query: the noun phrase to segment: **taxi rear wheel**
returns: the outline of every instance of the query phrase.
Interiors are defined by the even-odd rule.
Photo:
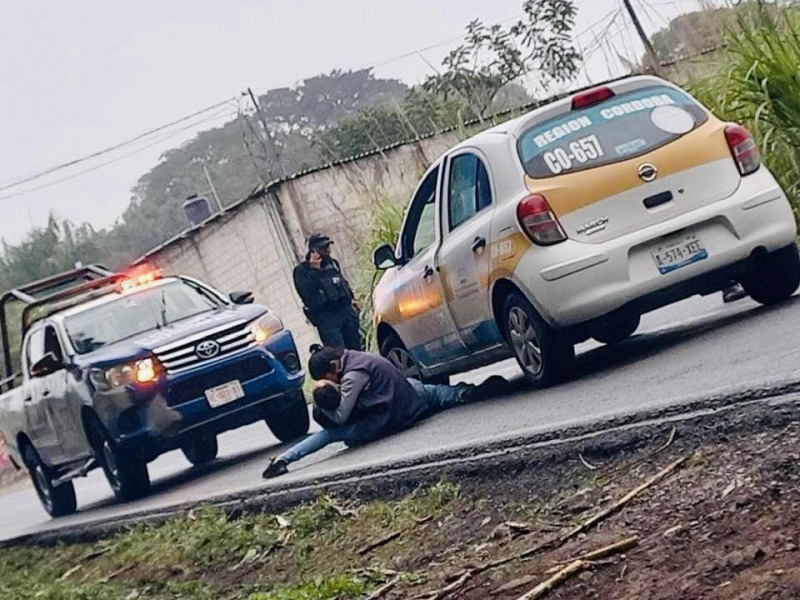
[[[597,341],[604,344],[615,344],[623,341],[633,335],[640,325],[641,316],[635,314],[618,319],[611,319],[604,323],[592,333],[592,337]]]
[[[797,245],[794,244],[762,256],[753,270],[741,283],[746,293],[760,304],[767,305],[775,304],[790,298],[800,285],[800,256]]]
[[[552,328],[541,318],[528,300],[519,293],[512,293],[506,299],[504,305],[504,323],[507,340],[526,378],[533,386],[540,388],[555,384],[564,380],[570,375],[574,362],[574,346],[566,335]]]

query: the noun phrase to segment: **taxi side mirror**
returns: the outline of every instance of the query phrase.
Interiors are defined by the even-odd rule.
[[[373,263],[376,269],[381,270],[385,270],[398,265],[394,250],[390,245],[386,244],[376,249],[373,254]]]

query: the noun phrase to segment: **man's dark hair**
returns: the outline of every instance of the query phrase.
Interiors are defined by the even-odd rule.
[[[331,363],[342,358],[343,352],[343,348],[325,347],[315,347],[312,347],[312,354],[309,360],[308,367],[309,373],[314,380],[320,380],[331,371]]]
[[[322,409],[334,411],[339,407],[341,400],[341,394],[338,386],[330,384],[332,385],[323,385],[314,389],[313,394],[313,400],[315,404]]]

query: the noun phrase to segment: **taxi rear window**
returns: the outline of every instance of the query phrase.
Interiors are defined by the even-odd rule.
[[[533,178],[545,178],[593,168],[639,156],[671,142],[692,131],[709,119],[706,110],[684,92],[668,86],[650,86],[614,96],[602,102],[535,125],[522,134],[518,142],[518,152],[526,172]]]

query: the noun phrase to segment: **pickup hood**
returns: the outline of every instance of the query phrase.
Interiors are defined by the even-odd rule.
[[[188,319],[173,323],[164,328],[146,331],[138,335],[104,347],[89,353],[76,357],[76,362],[81,365],[89,365],[103,367],[149,356],[154,348],[233,323],[251,321],[268,312],[266,307],[258,305],[238,305],[231,307],[225,307],[204,313]]]

